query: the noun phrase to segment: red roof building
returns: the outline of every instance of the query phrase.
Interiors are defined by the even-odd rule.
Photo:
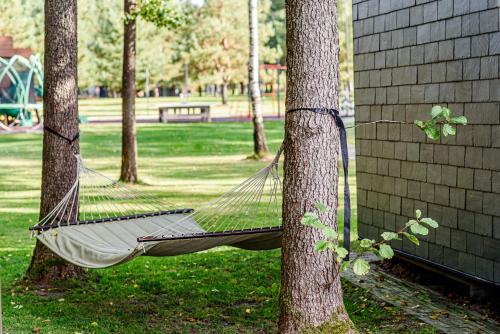
[[[30,48],[14,48],[13,42],[13,38],[10,36],[0,36],[0,57],[5,58],[10,58],[15,55],[20,55],[26,58],[29,58],[32,54],[32,52]]]

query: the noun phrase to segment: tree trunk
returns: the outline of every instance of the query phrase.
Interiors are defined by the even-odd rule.
[[[223,105],[227,105],[228,101],[228,87],[229,83],[228,80],[224,79],[223,83],[221,86],[221,91],[222,103]]]
[[[301,225],[300,221],[305,212],[316,211],[314,207],[315,203],[323,203],[330,208],[329,213],[321,215],[323,221],[337,231],[337,201],[339,133],[332,116],[313,113],[309,111],[298,111],[286,114],[285,125],[285,146],[283,208],[282,277],[281,279],[279,333],[355,333],[343,303],[343,294],[340,279],[337,275],[337,267],[331,252],[314,252],[314,243],[321,239],[322,235],[318,230]],[[339,51],[335,0],[286,0],[287,53],[287,62],[288,66],[287,79],[288,90],[286,100],[287,110],[310,107],[338,108],[338,81],[339,75],[338,52]]]
[[[44,97],[44,124],[69,138],[73,138],[78,132],[77,75],[77,0],[45,0],[45,12]],[[43,141],[43,153],[40,219],[49,213],[62,199],[73,184],[77,176],[77,163],[69,143],[49,132],[44,132]],[[85,270],[63,260],[37,240],[31,263],[27,272],[27,278],[36,283],[45,285],[61,280],[86,278]],[[75,148],[78,148],[78,142],[74,142]]]
[[[249,73],[250,71],[250,94],[252,111],[254,148],[254,155],[259,158],[260,158],[266,155],[268,151],[264,129],[262,110],[261,96],[259,84],[259,42],[258,19],[258,0],[249,0],[249,24],[250,46]]]
[[[138,181],[137,168],[137,145],[135,115],[135,100],[136,88],[135,84],[136,58],[136,20],[124,21],[124,38],[123,61],[122,86],[122,160],[120,180],[129,183],[134,183]],[[124,12],[126,16],[132,12],[136,5],[136,0],[124,0]]]

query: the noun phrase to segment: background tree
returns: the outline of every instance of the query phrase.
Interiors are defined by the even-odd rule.
[[[77,98],[78,94],[77,77],[77,0],[45,0],[45,52],[44,61],[45,65],[44,78],[44,124],[71,139],[78,132],[78,107]],[[77,164],[71,147],[67,142],[51,133],[45,132],[43,139],[43,152],[41,198],[40,219],[47,215],[69,190],[75,181],[77,174]],[[65,261],[53,253],[37,240],[31,263],[27,273],[28,278],[39,284],[48,284],[54,281],[85,277],[86,273],[83,269]],[[75,142],[76,148],[79,142]]]
[[[134,183],[138,181],[137,168],[137,144],[135,118],[136,72],[136,22],[138,17],[142,17],[146,21],[154,23],[158,27],[173,27],[177,26],[179,22],[179,18],[173,11],[167,0],[143,0],[138,4],[133,0],[124,0],[124,33],[123,56],[122,87],[122,159],[120,180],[125,182]]]
[[[196,82],[203,77],[205,82],[221,85],[222,104],[227,104],[227,94],[229,82],[237,82],[246,81],[247,76],[248,46],[241,42],[248,40],[247,17],[246,8],[237,2],[224,0],[207,0],[202,7],[192,9],[190,20],[191,24],[186,26],[184,42],[188,44],[184,59],[189,64],[190,72]]]
[[[353,99],[354,89],[354,83],[353,78],[354,74],[353,57],[353,32],[350,28],[352,25],[352,1],[348,0],[342,0],[338,2],[337,10],[338,9],[337,17],[338,25],[340,50],[339,54],[340,74],[340,80],[339,85],[341,90],[349,95],[352,102]]]
[[[136,90],[135,81],[136,59],[136,19],[131,16],[136,9],[136,0],[124,0],[124,15],[125,13],[124,28],[123,59],[122,76],[122,142],[121,169],[120,180],[126,182],[134,183],[138,180],[137,169],[137,145],[135,115],[135,98]]]
[[[227,89],[230,84],[239,84],[248,81],[248,70],[249,48],[243,42],[249,39],[249,31],[246,19],[248,15],[247,9],[238,2],[223,0],[209,0],[199,7],[186,4],[182,6],[187,8],[186,15],[190,23],[183,28],[177,38],[178,49],[179,53],[176,62],[183,64],[189,64],[191,82],[197,85],[218,84],[221,88],[222,103],[227,103]],[[259,29],[260,40],[259,47],[262,62],[274,62],[279,56],[279,50],[268,47],[266,43],[272,32],[271,25],[266,20],[268,13],[271,9],[271,0],[261,0],[258,16],[262,29]]]
[[[44,8],[43,1],[35,0],[2,0],[0,3],[0,11],[1,15],[0,24],[0,35],[14,36],[15,46],[28,47],[37,52],[43,51],[44,35]]]
[[[286,113],[285,128],[285,146],[283,208],[282,275],[280,298],[281,312],[279,322],[280,333],[298,333],[313,328],[319,332],[353,333],[348,315],[343,304],[343,295],[340,280],[337,274],[338,268],[330,251],[318,253],[314,251],[314,243],[322,238],[321,231],[300,224],[305,211],[315,211],[315,203],[323,203],[331,208],[337,208],[339,133],[333,117],[305,111]],[[287,110],[298,108],[338,108],[339,58],[339,46],[335,0],[286,0],[287,52],[287,91],[286,104]],[[324,223],[337,231],[337,211],[334,209],[326,213],[318,213]]]
[[[270,9],[265,13],[267,14],[264,19],[267,25],[268,38],[264,40],[265,44],[268,48],[276,50],[277,54],[279,55],[280,63],[286,66],[286,38],[285,15],[285,0],[272,0],[270,3]]]
[[[79,11],[79,87],[87,88],[91,86],[96,86],[105,87],[112,92],[112,95],[117,95],[121,88],[122,49],[123,37],[121,30],[122,22],[122,15],[119,10],[121,4],[121,0],[111,0],[107,2],[89,1],[80,4]]]
[[[262,111],[261,95],[259,81],[259,33],[258,4],[258,0],[248,0],[249,10],[249,38],[250,54],[249,61],[250,93],[252,112],[253,128],[254,150],[254,155],[256,158],[260,158],[266,155],[268,151],[264,129],[264,125]]]
[[[153,89],[155,85],[159,85],[164,82],[165,85],[173,83],[178,84],[183,80],[178,76],[182,71],[181,65],[173,62],[175,41],[177,30],[167,29],[158,29],[153,23],[147,22],[141,22],[138,28],[137,35],[137,59],[136,78],[137,90],[141,91],[145,90],[145,73],[147,68],[149,76],[150,89]],[[181,80],[176,80],[178,78]]]

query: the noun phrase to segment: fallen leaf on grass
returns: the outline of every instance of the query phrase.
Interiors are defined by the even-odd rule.
[[[433,314],[430,316],[431,319],[436,320],[442,317],[447,317],[449,316],[449,312],[446,310],[435,310],[431,313]]]

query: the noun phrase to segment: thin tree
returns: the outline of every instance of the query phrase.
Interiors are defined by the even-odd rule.
[[[44,125],[71,139],[79,132],[77,95],[78,91],[77,80],[77,0],[45,0],[45,13],[44,96]],[[77,176],[77,163],[71,146],[68,142],[54,134],[46,131],[43,138],[43,153],[40,219],[47,215],[64,196],[69,190]],[[49,284],[54,281],[86,277],[86,271],[61,259],[41,243],[37,241],[31,263],[27,272],[27,278],[39,284]],[[78,149],[78,141],[74,141],[73,148]]]
[[[322,236],[319,230],[301,225],[300,221],[306,211],[315,211],[315,203],[323,203],[332,208],[337,208],[339,133],[333,117],[300,110],[286,115],[285,126],[285,146],[283,208],[282,277],[281,279],[279,333],[355,333],[343,303],[343,294],[340,280],[337,274],[338,269],[331,252],[314,252],[314,245]],[[336,10],[336,0],[286,0],[287,53],[287,90],[286,104],[287,110],[302,108],[338,108],[339,49]],[[335,209],[321,215],[323,221],[333,228],[337,230],[337,214]]]
[[[228,76],[223,76],[222,81],[223,79],[223,83],[221,86],[221,96],[223,106],[228,104],[228,93],[229,85],[230,81]]]
[[[124,0],[124,33],[123,56],[122,83],[122,159],[120,180],[129,183],[134,183],[138,181],[137,164],[137,139],[135,115],[136,75],[136,23],[138,18],[141,17],[146,21],[150,22],[159,27],[176,27],[180,22],[180,17],[168,5],[170,0],[156,0],[140,1],[138,5],[136,0]]]
[[[259,84],[259,40],[258,17],[258,0],[249,0],[249,36],[250,46],[249,68],[250,78],[250,93],[252,112],[253,128],[254,150],[254,156],[257,158],[261,158],[268,153],[268,149],[266,141],[262,111],[261,94]]]
[[[136,72],[136,18],[132,16],[136,9],[136,0],[124,0],[124,15],[125,13],[124,28],[123,61],[122,78],[122,159],[120,180],[125,182],[134,183],[138,181],[137,166],[137,140],[135,116]]]

